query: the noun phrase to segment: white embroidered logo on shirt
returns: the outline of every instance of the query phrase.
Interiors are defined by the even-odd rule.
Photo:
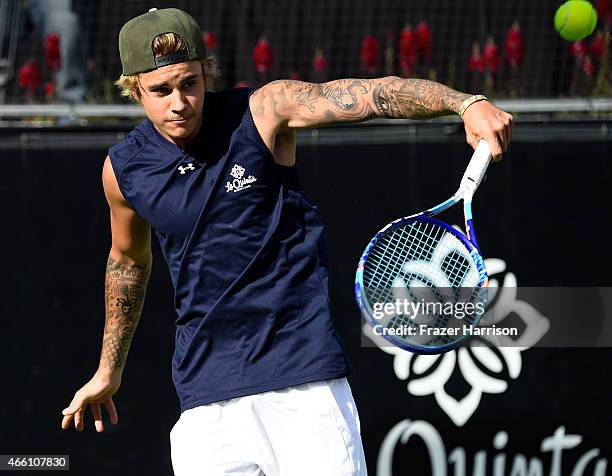
[[[237,192],[245,189],[250,187],[252,183],[257,181],[257,178],[252,175],[247,176],[249,177],[244,178],[245,168],[235,163],[229,174],[235,179],[232,181],[227,181],[225,186],[226,188],[226,192]]]
[[[234,164],[234,165],[230,173],[233,177],[237,179],[241,179],[243,177],[245,170],[244,168],[237,164]]]
[[[188,162],[187,167],[179,166],[178,169],[179,170],[181,175],[185,175],[188,170],[191,171],[195,170],[195,168],[193,165],[193,163],[189,163]]]

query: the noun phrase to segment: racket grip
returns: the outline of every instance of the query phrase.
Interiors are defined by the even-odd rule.
[[[490,162],[491,158],[491,151],[489,146],[485,140],[481,139],[470,161],[461,181],[461,187],[472,192],[473,193],[480,184]]]

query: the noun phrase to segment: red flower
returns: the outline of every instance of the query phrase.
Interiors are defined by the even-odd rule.
[[[475,42],[472,47],[472,53],[468,63],[468,67],[470,71],[475,72],[482,72],[484,69],[484,62],[480,52],[480,45]]]
[[[570,54],[574,57],[578,59],[584,58],[586,56],[587,52],[587,48],[584,42],[582,41],[575,41],[577,42],[573,42],[570,46]]]
[[[506,61],[512,66],[518,66],[524,63],[525,53],[524,39],[518,21],[515,21],[508,32],[505,42],[505,53]]]
[[[590,57],[587,56],[584,61],[582,66],[582,70],[585,75],[589,78],[593,78],[595,70],[595,67],[593,63],[590,58]]]
[[[317,49],[314,60],[313,61],[314,70],[317,72],[322,72],[326,70],[327,66],[327,60],[323,53],[321,49]]]
[[[271,68],[273,63],[273,50],[270,44],[263,35],[258,41],[254,49],[253,55],[255,62],[256,70],[260,73],[264,73],[268,72]]]
[[[600,59],[604,56],[606,45],[605,46],[604,36],[600,30],[595,36],[590,46],[592,54]]]
[[[409,25],[406,25],[400,33],[398,53],[399,64],[402,72],[402,76],[408,76],[412,71],[416,62],[417,54],[419,46],[419,41]]]
[[[55,83],[51,81],[45,83],[43,89],[44,87],[44,93],[45,97],[50,98],[55,95],[55,89],[56,91]]]
[[[498,70],[500,65],[500,52],[498,47],[495,43],[493,38],[489,37],[483,51],[483,58],[485,69],[494,72]]]
[[[36,89],[40,85],[41,81],[41,76],[39,64],[33,61],[28,61],[20,68],[18,77],[19,87],[26,88],[32,91]]]
[[[203,32],[203,37],[207,50],[212,50],[216,47],[217,43],[217,36],[212,33],[208,31]]]
[[[430,29],[428,25],[425,21],[421,21],[418,25],[415,31],[415,34],[418,41],[418,46],[423,58],[424,62],[428,63],[431,57],[432,49],[432,35]]]
[[[52,71],[58,71],[61,65],[60,44],[60,35],[57,33],[50,33],[46,35],[45,44],[45,63],[47,67]]]
[[[379,53],[379,48],[378,41],[376,37],[372,35],[367,35],[362,39],[361,52],[361,60],[362,70],[366,71],[369,73],[374,73],[378,69]]]

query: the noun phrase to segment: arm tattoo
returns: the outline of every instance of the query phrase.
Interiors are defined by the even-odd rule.
[[[382,80],[374,89],[373,96],[377,116],[387,118],[408,118],[412,119],[423,118],[429,118],[452,113],[458,113],[462,101],[466,99],[471,95],[458,92],[438,83],[429,80],[413,79],[390,78],[386,81]]]
[[[298,105],[307,107],[311,113],[322,113],[324,122],[345,121],[364,121],[376,116],[368,103],[360,98],[369,94],[372,88],[371,80],[342,79],[321,84],[300,83],[293,81],[285,81],[285,86],[289,91],[291,97],[297,101]]]
[[[341,79],[319,84],[291,80],[275,81],[271,83],[264,94],[259,90],[255,92],[252,110],[253,115],[276,124],[284,124],[293,127],[314,127],[335,122],[363,122],[377,117],[388,118],[406,118],[410,119],[429,118],[458,112],[461,104],[469,95],[455,91],[441,84],[431,81],[419,79],[404,79],[394,76],[375,79]]]
[[[290,80],[270,82],[273,86],[266,95],[259,95],[259,91],[255,92],[252,111],[253,115],[279,123],[289,115],[288,110],[295,111],[299,121],[306,126],[314,126],[339,121],[361,121],[377,117],[367,101],[363,100],[362,96],[368,95],[373,87],[369,80],[343,79],[321,84],[316,84]]]
[[[315,112],[316,108],[317,96],[315,92],[317,85],[309,83],[300,83],[296,81],[284,81],[284,85],[293,99],[297,101],[298,104],[307,108],[311,112]]]
[[[119,262],[109,257],[107,262],[105,282],[105,297],[106,315],[101,360],[100,365],[110,370],[120,370],[124,366],[131,341],[143,308],[146,286],[150,272],[150,265],[130,265]]]
[[[312,84],[295,81],[284,81],[285,88],[298,105],[306,107],[311,113],[324,112],[327,122],[351,120],[362,121],[377,117],[392,118],[427,118],[459,112],[461,102],[470,96],[433,81],[418,79],[403,79],[396,76],[370,80],[354,79],[342,79],[320,84]],[[367,97],[371,94],[375,110],[368,104]]]
[[[363,81],[351,79],[347,80],[340,80],[322,84],[318,86],[321,95],[338,108],[345,111],[349,111],[354,108],[358,101],[358,95],[366,95],[371,89],[371,84],[367,81]]]

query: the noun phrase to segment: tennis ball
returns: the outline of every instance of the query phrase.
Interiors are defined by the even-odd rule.
[[[597,23],[597,12],[591,3],[586,0],[568,0],[557,9],[554,19],[555,28],[561,37],[569,41],[577,41],[582,39],[591,34],[594,30]]]

